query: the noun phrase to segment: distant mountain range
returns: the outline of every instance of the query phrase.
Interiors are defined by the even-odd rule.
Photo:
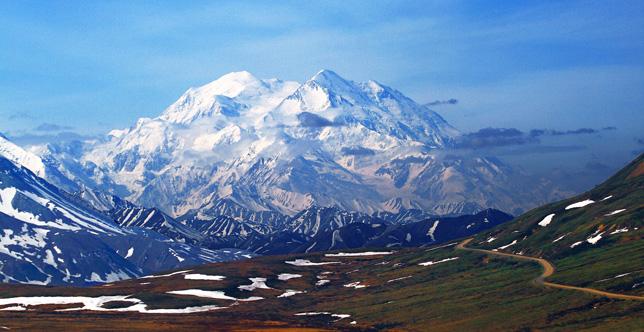
[[[183,242],[196,244],[212,249],[235,247],[259,254],[285,254],[374,247],[421,247],[433,245],[474,234],[509,221],[514,217],[500,211],[488,209],[475,215],[467,215],[456,217],[438,217],[397,224],[375,217],[360,213],[342,211],[336,208],[324,208],[315,207],[304,210],[289,219],[281,227],[267,228],[259,224],[226,216],[219,216],[212,219],[193,219],[175,220],[156,209],[128,208],[113,210],[108,213],[122,226],[134,226],[149,229]]]
[[[395,213],[418,210],[434,215],[474,214],[489,207],[517,214],[540,205],[573,195],[547,180],[536,180],[495,158],[463,158],[455,149],[461,134],[436,113],[408,98],[398,91],[373,81],[358,83],[346,80],[330,70],[323,70],[303,84],[272,79],[259,79],[246,72],[231,73],[201,87],[190,89],[157,118],[141,118],[129,129],[114,130],[103,140],[47,145],[31,149],[40,156],[47,170],[42,176],[71,192],[87,187],[116,195],[143,207],[155,207],[174,218],[189,214],[210,214],[225,202],[232,202],[250,212],[276,212],[291,216],[313,206],[330,207],[364,213]]]

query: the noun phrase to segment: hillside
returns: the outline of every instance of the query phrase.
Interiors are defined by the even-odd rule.
[[[644,292],[644,271],[641,263],[644,259],[644,155],[642,155],[606,181],[592,190],[576,197],[539,207],[517,218],[513,222],[481,233],[472,242],[471,247],[521,254],[549,259],[557,268],[557,273],[547,280],[574,286],[593,288],[627,294],[640,295]]]

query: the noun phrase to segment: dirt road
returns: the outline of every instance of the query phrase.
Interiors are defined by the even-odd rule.
[[[457,245],[456,249],[459,250],[475,251],[497,256],[511,257],[516,259],[534,261],[539,263],[544,269],[543,273],[539,277],[534,280],[534,284],[544,285],[544,286],[570,290],[576,290],[592,294],[604,296],[611,298],[637,300],[644,300],[644,296],[637,296],[618,294],[587,288],[577,287],[545,282],[544,279],[554,274],[555,268],[553,264],[544,259],[525,256],[481,249],[468,248],[464,246],[473,239],[468,239]]]

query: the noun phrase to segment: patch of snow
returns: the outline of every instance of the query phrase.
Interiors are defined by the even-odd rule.
[[[361,282],[355,282],[353,283],[343,285],[343,287],[350,288],[360,289],[361,288],[365,288],[368,286],[366,285],[361,284]]]
[[[11,307],[7,307],[0,309],[0,311],[23,311],[28,310],[25,307],[21,306],[9,306]],[[3,327],[4,329],[8,329],[9,328]]]
[[[428,233],[426,235],[431,237],[432,241],[436,241],[434,235],[434,233],[439,223],[439,220],[436,220],[433,225],[428,231]],[[469,229],[469,226],[468,227]],[[409,243],[409,240],[408,241]]]
[[[99,276],[96,272],[92,272],[92,273],[89,280],[85,279],[86,282],[100,282],[102,283],[118,281],[128,279],[132,277],[125,272],[121,270],[117,271],[119,272],[114,271],[109,273],[106,273],[104,279]]]
[[[514,240],[513,242],[507,245],[496,248],[499,250],[502,250],[507,248],[511,246],[516,244],[517,242],[517,240]]]
[[[50,265],[57,268],[58,266],[54,259],[54,258],[53,254],[51,250],[48,249],[44,252],[46,252],[46,257],[47,258],[43,259],[43,263]]]
[[[550,224],[552,220],[555,215],[556,214],[550,214],[543,218],[543,220],[538,223],[538,225],[544,227]]]
[[[613,195],[610,195],[606,197],[601,200],[602,201],[604,201],[613,197]]]
[[[331,315],[329,316],[340,318],[337,320],[339,320],[350,317],[350,315],[346,314],[332,314],[329,312],[305,312],[303,313],[296,313],[295,316],[308,316],[327,315]]]
[[[642,271],[643,270],[639,270],[631,272],[630,272],[614,276],[614,277],[603,279],[595,282],[598,283],[606,281],[613,279],[621,278],[629,275],[633,273],[637,273]]]
[[[119,295],[115,296],[85,297],[81,296],[57,296],[47,297],[43,296],[39,297],[17,297],[0,299],[0,305],[9,305],[13,304],[25,307],[27,306],[50,305],[81,304],[84,306],[80,308],[73,308],[76,310],[88,310],[107,311],[111,310],[116,311],[120,309],[108,309],[101,307],[106,303],[114,301],[129,302],[136,304],[141,303],[141,300],[127,296]],[[127,311],[132,307],[126,308],[119,308],[123,311]]]
[[[601,239],[604,232],[602,232],[597,235],[593,237],[588,238],[586,241],[594,245],[595,244]]]
[[[196,289],[188,289],[186,290],[168,291],[167,294],[195,296],[203,298],[218,299],[222,300],[243,301],[253,301],[262,300],[262,297],[252,297],[245,299],[239,299],[234,297],[228,296],[222,291],[211,291]]]
[[[388,255],[394,253],[392,252],[359,252],[357,253],[343,253],[329,254],[325,254],[325,257],[350,257],[363,256],[384,255]]]
[[[124,258],[126,259],[132,256],[134,251],[134,249],[132,246],[128,251],[125,257]]]
[[[169,248],[170,253],[180,262],[182,262],[186,259],[184,258],[179,256],[177,252],[171,248]]]
[[[21,309],[27,306],[46,305],[54,305],[77,304],[82,305],[82,307],[76,308],[61,309],[57,311],[75,311],[84,310],[101,311],[124,312],[134,312],[158,314],[193,313],[222,309],[224,308],[212,305],[197,307],[192,307],[172,309],[147,309],[147,305],[143,303],[140,299],[131,298],[127,295],[118,295],[114,296],[86,297],[79,296],[63,297],[64,296],[52,297],[21,297],[0,299],[0,305],[9,305],[14,304],[18,306],[6,308],[3,310],[25,310]],[[108,309],[103,305],[112,301],[125,302],[131,302],[133,305],[129,307]]]
[[[404,277],[397,278],[389,280],[388,279],[388,283],[402,280],[407,279],[413,277],[411,276],[406,276]]]
[[[330,315],[330,312],[305,312],[303,313],[296,313],[295,316],[307,316],[324,315]]]
[[[627,209],[620,209],[615,211],[614,211],[607,214],[604,216],[610,216],[615,215],[622,212],[626,210]]]
[[[184,275],[184,278],[188,280],[201,280],[220,281],[226,278],[225,277],[225,276],[212,275],[198,274],[188,274]]]
[[[450,257],[452,258],[448,258],[438,261],[431,261],[420,263],[417,265],[424,266],[429,266],[438,264],[446,262],[455,260],[461,258],[459,257]]]
[[[154,275],[144,276],[137,279],[140,279],[155,278],[168,277],[179,274],[188,273],[186,272],[190,272],[193,270],[184,270],[182,271],[178,271],[167,274],[161,275]]]
[[[315,285],[318,286],[322,286],[332,281],[328,280],[329,279],[321,279],[317,281]]]
[[[489,243],[490,243],[497,239],[496,237],[491,237],[487,239],[486,242]]]
[[[287,290],[282,294],[277,297],[280,298],[290,297],[294,295],[299,294],[306,293],[303,291],[291,290]]]
[[[432,251],[443,248],[456,245],[458,244],[457,242],[453,242],[448,244],[436,247],[428,248],[430,249],[424,250],[427,252]],[[399,264],[398,262],[397,264]]]
[[[241,290],[252,291],[256,289],[273,289],[265,284],[266,280],[266,278],[258,277],[256,278],[249,278],[249,280],[253,283],[250,285],[242,285],[238,286],[238,289]]]
[[[625,233],[628,232],[628,228],[621,228],[623,229],[618,229],[608,234],[611,235],[617,234],[621,233]]]
[[[581,201],[567,206],[565,209],[565,210],[569,210],[571,209],[584,207],[588,205],[595,203],[593,202],[595,201],[589,199],[587,200]]]
[[[563,239],[566,235],[570,234],[571,233],[567,233],[563,235],[553,241],[552,243],[555,243]]]
[[[297,259],[294,261],[285,261],[285,263],[296,266],[317,266],[331,264],[338,264],[341,262],[325,262],[315,263],[310,261],[310,260],[301,259]]]
[[[569,247],[572,248],[573,248],[583,243],[583,241],[579,241],[579,242],[574,243]]]
[[[302,277],[303,276],[299,274],[295,274],[284,273],[280,274],[279,273],[278,278],[279,280],[286,281],[290,279]]]

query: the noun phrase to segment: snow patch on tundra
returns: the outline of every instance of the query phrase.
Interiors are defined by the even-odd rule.
[[[203,280],[216,281],[220,281],[225,279],[225,276],[214,275],[196,274],[187,274],[183,276],[185,277],[184,278],[188,280]]]
[[[459,257],[450,257],[452,258],[447,258],[442,260],[436,261],[431,261],[420,263],[417,265],[424,266],[429,266],[438,264],[446,262],[455,260],[461,258]]]
[[[315,263],[310,261],[310,260],[301,259],[297,259],[294,261],[285,261],[285,263],[296,266],[317,266],[331,264],[338,264],[341,262],[325,262]]]
[[[388,255],[394,253],[392,252],[359,252],[357,253],[343,253],[329,254],[325,254],[325,257],[348,257],[365,256],[384,255]]]
[[[592,200],[588,199],[588,200],[581,201],[567,206],[565,209],[565,210],[569,210],[571,209],[584,207],[591,204],[596,203]]]
[[[538,225],[544,227],[550,224],[552,220],[555,215],[556,214],[550,214],[543,218],[543,220],[538,223]]]

